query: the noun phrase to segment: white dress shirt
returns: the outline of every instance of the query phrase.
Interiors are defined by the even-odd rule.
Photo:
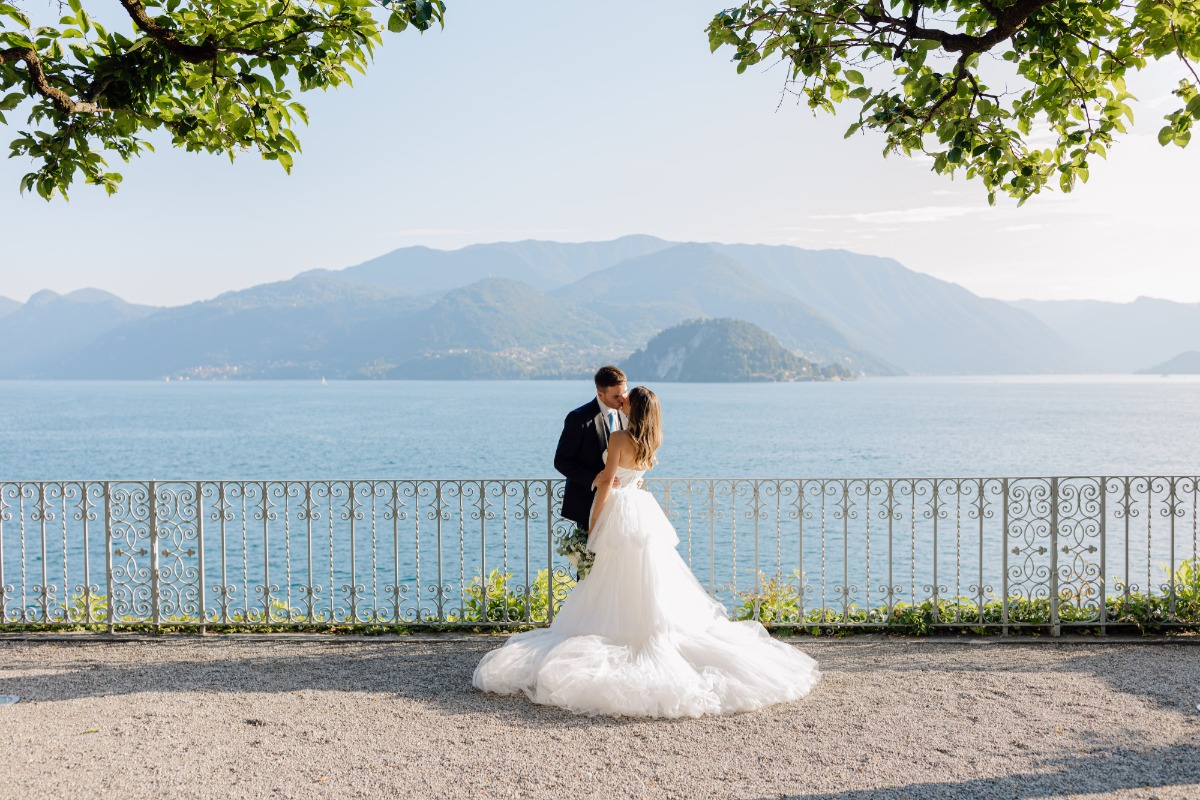
[[[602,413],[604,414],[606,421],[609,427],[611,433],[612,429],[610,411],[616,411],[618,419],[618,426],[616,430],[628,430],[628,419],[625,413],[618,409],[610,409],[603,401],[599,401]]]

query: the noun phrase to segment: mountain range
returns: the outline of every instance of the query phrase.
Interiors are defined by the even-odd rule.
[[[115,295],[95,289],[81,289],[62,296],[46,289],[35,293],[23,304],[0,297],[0,376],[15,377],[41,374],[43,370],[51,369],[107,333],[148,317],[156,311],[153,307],[130,304]]]
[[[1091,361],[1103,366],[1104,371],[1131,372],[1149,369],[1182,353],[1200,349],[1200,303],[1180,303],[1156,298],[1140,297],[1128,304],[1087,300],[1063,301],[1016,301],[1012,305],[1030,312]]]
[[[1142,374],[1175,375],[1200,375],[1200,351],[1193,350],[1182,353],[1167,361],[1139,371]]]
[[[318,270],[183,306],[160,308],[134,305],[94,288],[62,295],[41,291],[24,304],[0,298],[0,378],[158,378],[162,377],[361,378],[546,378],[587,376],[597,363],[623,361],[662,330],[696,318],[733,318],[761,327],[797,357],[861,374],[961,374],[1132,371],[1200,346],[1199,304],[1169,303],[1148,312],[1161,323],[1141,330],[1142,304],[1090,304],[1010,303],[979,297],[963,287],[909,270],[894,260],[835,250],[814,251],[782,246],[675,243],[647,236],[630,236],[606,242],[567,244],[537,241],[476,245],[449,252],[411,246],[342,270]]]

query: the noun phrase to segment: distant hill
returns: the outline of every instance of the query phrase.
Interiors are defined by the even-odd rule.
[[[1137,371],[1141,374],[1184,375],[1191,375],[1200,374],[1200,351],[1193,350],[1182,353],[1161,364]]]
[[[355,266],[340,270],[315,270],[308,274],[335,276],[342,279],[419,295],[439,293],[490,278],[500,278],[527,283],[542,291],[553,289],[578,279],[589,273],[623,261],[670,247],[672,243],[648,236],[633,235],[606,242],[580,243],[563,243],[536,241],[475,245],[449,251],[420,247],[403,248]]]
[[[570,306],[517,282],[491,279],[455,290],[437,299],[418,298],[381,288],[310,273],[294,279],[221,295],[213,300],[165,310],[112,331],[44,373],[51,378],[153,378],[178,375],[233,378],[479,378],[586,374],[584,358],[611,360],[624,349],[615,340],[612,326],[595,314]]]
[[[6,316],[21,307],[21,303],[6,297],[0,296],[0,317]]]
[[[496,350],[517,347],[540,347],[558,344],[579,347],[611,344],[619,337],[611,322],[594,312],[571,305],[539,292],[528,284],[493,277],[447,293],[429,308],[416,316],[413,321],[415,340],[423,349],[466,348]]]
[[[912,271],[893,259],[862,255],[842,250],[805,250],[786,246],[713,244],[713,248],[737,260],[775,291],[795,297],[836,323],[860,347],[906,371],[923,374],[963,374],[1077,372],[1093,368],[1084,354],[1034,317],[999,300],[981,298],[958,285]]]
[[[212,300],[166,309],[106,334],[63,362],[47,377],[78,378],[154,378],[184,374],[200,377],[268,377],[279,378],[322,377],[330,364],[367,362],[378,352],[352,352],[341,345],[359,328],[421,308],[427,303],[375,287],[365,287],[326,278],[304,277],[225,294]],[[377,349],[390,343],[385,338],[375,344]],[[399,331],[397,341],[409,332]]]
[[[698,317],[743,319],[765,328],[785,345],[811,360],[840,363],[853,370],[878,374],[897,374],[898,369],[852,342],[834,323],[797,299],[769,287],[738,261],[708,245],[683,244],[614,265],[558,290],[553,294],[609,318],[628,342],[637,346],[663,329]]]
[[[1182,303],[1145,297],[1140,297],[1129,304],[1097,301],[1016,301],[1010,304],[1031,313],[1066,340],[1087,355],[1100,371],[1131,373],[1153,363],[1165,361],[1184,350],[1200,349],[1200,303]]]
[[[592,364],[610,360],[624,349],[611,323],[597,314],[543,294],[524,283],[502,279],[488,279],[448,292],[427,307],[400,318],[381,319],[359,327],[346,349],[361,353],[378,351],[379,340],[395,341],[388,355],[380,355],[362,374],[372,377],[428,379],[477,378],[585,377],[595,370]]]
[[[53,373],[59,362],[111,331],[148,316],[156,310],[152,307],[130,304],[115,295],[96,289],[82,289],[63,295],[47,290],[37,292],[25,303],[0,316],[0,376],[12,378],[31,378]]]
[[[651,339],[645,348],[634,353],[622,366],[633,380],[648,380],[694,382],[723,382],[778,381],[821,378],[820,373],[811,362],[795,355],[783,347],[776,338],[760,327],[743,321],[725,318],[688,321],[663,331]]]

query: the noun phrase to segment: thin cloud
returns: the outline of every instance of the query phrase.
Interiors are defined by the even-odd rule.
[[[847,220],[865,224],[890,224],[899,225],[919,223],[935,223],[977,214],[990,210],[986,207],[946,206],[927,206],[917,208],[843,214],[817,215],[808,218],[823,220]]]
[[[426,228],[391,230],[387,235],[402,237],[475,237],[489,236],[526,238],[538,236],[572,234],[577,233],[579,229],[551,228],[491,229]]]

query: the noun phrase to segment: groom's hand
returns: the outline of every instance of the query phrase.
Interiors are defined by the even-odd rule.
[[[597,474],[596,478],[592,481],[591,489],[594,491],[598,489],[600,483],[600,479],[603,473],[602,472]],[[612,488],[619,488],[619,478],[614,477],[612,483]]]

